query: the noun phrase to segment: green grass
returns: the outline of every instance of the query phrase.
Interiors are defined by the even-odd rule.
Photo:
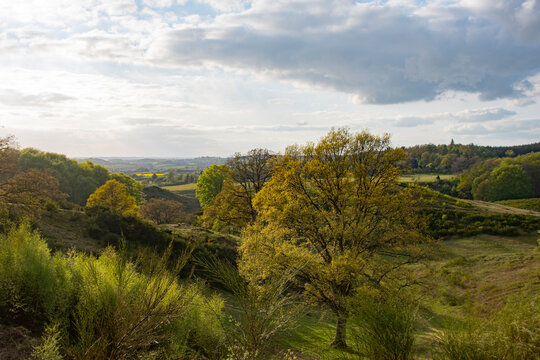
[[[196,198],[195,189],[196,191],[196,183],[190,183],[188,184],[177,185],[169,186],[162,186],[161,188],[172,192],[176,194],[185,196],[193,198]]]
[[[188,184],[177,185],[169,186],[162,186],[162,188],[167,190],[175,192],[178,191],[195,190],[196,188],[196,183],[190,183]]]
[[[402,175],[400,178],[400,182],[409,183],[420,183],[433,182],[437,181],[437,176],[439,176],[440,180],[449,180],[453,179],[457,177],[457,175],[453,174],[445,174],[441,175],[435,174],[409,174],[407,175]]]
[[[496,203],[503,205],[509,206],[522,209],[530,210],[540,212],[540,198],[530,198],[528,199],[521,199],[509,200],[499,201]]]

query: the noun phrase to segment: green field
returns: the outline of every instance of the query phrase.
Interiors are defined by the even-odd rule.
[[[406,183],[416,183],[423,182],[421,183],[430,182],[435,182],[437,179],[437,175],[442,180],[449,180],[454,179],[459,175],[453,174],[445,174],[441,175],[433,174],[410,174],[406,175],[402,175],[400,178],[400,181]]]
[[[172,192],[181,191],[195,191],[196,189],[196,183],[191,183],[187,184],[178,185],[168,186],[162,186],[162,188]]]
[[[521,199],[509,200],[499,201],[496,203],[503,205],[509,206],[522,209],[530,210],[540,212],[540,198],[530,198],[528,199]]]
[[[195,189],[196,191],[196,183],[190,183],[188,184],[177,185],[169,186],[162,186],[163,189],[170,191],[176,194],[185,196],[193,198],[196,198]]]
[[[538,293],[540,289],[538,278],[540,274],[540,252],[536,251],[536,233],[512,237],[484,235],[447,240],[434,246],[434,255],[425,267],[418,266],[418,271],[425,276],[424,285],[413,291],[420,301],[415,358],[420,359],[431,359],[432,336],[434,329],[443,329],[451,323],[464,321],[472,313],[485,315],[501,308],[509,296],[527,292]],[[285,334],[278,340],[280,348],[292,349],[299,359],[358,359],[358,355],[333,349],[328,346],[334,334],[334,320],[332,314],[308,307],[303,315],[299,317],[297,325],[290,333]],[[475,307],[471,311],[471,303]],[[354,348],[352,338],[350,344]]]

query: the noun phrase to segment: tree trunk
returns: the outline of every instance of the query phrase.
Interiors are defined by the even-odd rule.
[[[336,330],[335,337],[331,343],[330,345],[336,348],[343,349],[347,348],[346,339],[346,327],[347,319],[346,315],[342,314],[338,314],[337,317]]]

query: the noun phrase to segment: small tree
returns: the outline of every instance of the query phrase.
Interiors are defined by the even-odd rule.
[[[116,180],[125,185],[127,193],[135,198],[137,206],[143,202],[143,194],[142,190],[143,188],[142,184],[138,181],[123,173],[113,173],[110,178]]]
[[[178,220],[183,213],[183,207],[181,203],[177,201],[156,198],[152,198],[144,204],[141,208],[141,215],[159,224],[172,223]]]
[[[418,232],[419,223],[414,213],[412,194],[397,185],[400,173],[398,165],[405,157],[403,149],[391,149],[389,136],[378,137],[365,132],[353,135],[344,128],[331,132],[316,144],[289,147],[284,155],[274,163],[273,177],[256,196],[253,204],[258,212],[257,222],[245,231],[245,240],[241,247],[242,257],[241,268],[248,276],[261,280],[274,277],[284,271],[292,271],[297,274],[297,284],[312,301],[325,306],[335,313],[337,319],[336,334],[333,343],[336,347],[346,347],[347,300],[359,286],[380,288],[389,283],[397,283],[399,287],[406,285],[408,280],[404,265],[417,260],[421,254],[417,244],[425,238]]]
[[[90,195],[86,204],[87,208],[102,207],[113,213],[121,215],[138,215],[139,208],[136,204],[136,201],[134,197],[129,195],[126,189],[125,185],[113,179],[108,181],[103,185],[97,189],[94,193]]]
[[[196,186],[196,195],[202,207],[205,208],[212,203],[215,198],[222,190],[223,184],[227,176],[227,168],[222,165],[215,165],[215,164],[206,168],[199,177]]]
[[[216,220],[220,221],[238,231],[247,225],[253,223],[257,217],[257,213],[253,205],[253,200],[258,192],[262,189],[264,185],[271,177],[270,161],[274,156],[270,151],[263,149],[252,149],[245,155],[237,153],[227,162],[228,176],[223,183],[221,192],[215,197],[211,205],[206,207],[202,220],[205,225],[211,224]]]

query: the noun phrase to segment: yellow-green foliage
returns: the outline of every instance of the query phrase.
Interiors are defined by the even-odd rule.
[[[367,355],[369,359],[384,360],[405,360],[413,358],[415,335],[416,309],[410,302],[393,293],[386,296],[358,295],[350,301],[351,325],[350,330],[353,349],[362,354]]]
[[[40,345],[35,348],[32,354],[32,360],[62,360],[63,358],[60,352],[61,332],[58,324],[54,324],[47,327],[42,337],[42,341]]]
[[[113,179],[108,181],[91,194],[87,201],[86,205],[88,208],[99,207],[104,208],[113,213],[121,215],[130,215],[134,216],[138,215],[139,208],[136,204],[136,199],[128,193],[126,186],[118,181]]]
[[[223,304],[218,296],[207,299],[202,293],[202,285],[178,284],[176,275],[167,270],[167,256],[157,259],[152,257],[144,262],[132,263],[111,248],[106,249],[99,258],[74,252],[65,257],[59,254],[52,255],[44,240],[24,224],[0,238],[0,318],[23,324],[39,331],[49,324],[40,346],[36,347],[33,356],[38,359],[60,359],[60,354],[65,354],[68,359],[133,359],[141,356],[163,358],[179,357],[182,352],[175,350],[190,349],[189,353],[203,354],[209,357],[223,351],[223,336],[219,324]]]
[[[177,285],[175,277],[162,269],[157,269],[157,272],[146,274],[137,272],[134,264],[128,262],[109,247],[99,258],[81,255],[74,256],[69,261],[72,272],[78,301],[74,313],[74,321],[78,340],[71,350],[75,358],[82,359],[128,358],[135,354],[143,353],[156,343],[160,343],[167,338],[165,330],[173,320],[179,318],[189,299],[185,298],[183,289]]]
[[[65,266],[63,259],[59,254],[52,255],[44,240],[36,232],[32,232],[28,224],[22,224],[19,228],[14,228],[7,234],[0,236],[0,308],[7,309],[8,313],[3,315],[9,317],[29,316],[34,326],[41,327],[47,321],[55,319],[65,319],[70,310],[69,306],[71,302],[71,275]]]
[[[203,295],[204,285],[200,283],[184,288],[184,296],[190,300],[189,304],[185,307],[182,313],[182,317],[175,322],[174,331],[173,349],[179,356],[196,359],[204,358],[215,359],[222,359],[226,349],[225,343],[226,335],[222,325],[224,300],[219,296],[214,295],[207,297]]]

